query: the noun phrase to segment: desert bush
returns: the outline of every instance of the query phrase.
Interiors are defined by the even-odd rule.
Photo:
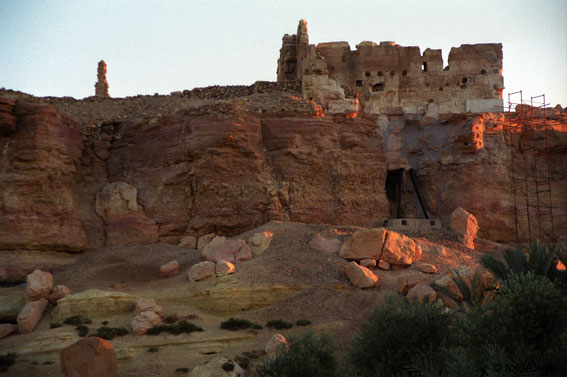
[[[128,334],[129,332],[128,330],[122,327],[120,328],[113,328],[105,326],[103,326],[98,328],[95,332],[90,335],[93,336],[99,337],[103,339],[110,340],[114,339],[117,336],[123,336]]]
[[[189,333],[199,331],[204,331],[202,328],[192,323],[185,320],[181,320],[178,324],[172,325],[161,325],[155,326],[147,330],[146,335],[157,335],[163,332],[167,332],[176,335],[183,333]]]
[[[61,323],[57,323],[53,322],[55,323],[50,323],[50,329],[52,329],[62,327],[62,324]]]
[[[90,324],[93,322],[88,318],[84,317],[80,315],[77,315],[66,318],[63,323],[68,325],[72,325],[76,326],[81,325]]]
[[[312,324],[312,321],[304,319],[296,321],[296,325],[299,326],[308,326]]]
[[[159,352],[159,347],[155,346],[153,346],[149,348],[148,351],[148,352],[152,353],[156,353]]]
[[[8,353],[4,355],[0,355],[0,372],[4,372],[8,370],[15,362],[16,357],[17,357],[15,353]]]
[[[89,330],[87,326],[82,325],[76,326],[75,330],[76,329],[77,331],[79,336],[81,337],[85,337],[88,333]]]
[[[257,368],[257,372],[260,377],[321,377],[319,376],[333,377],[337,376],[337,363],[333,354],[334,348],[331,338],[325,334],[317,335],[312,331],[304,333],[297,337],[291,337],[289,341],[289,348],[280,347],[274,358],[268,358]]]
[[[233,318],[232,317],[227,320],[223,322],[222,322],[220,327],[223,329],[234,331],[241,329],[253,328],[256,329],[262,329],[262,326],[253,323],[247,320],[243,319]]]
[[[480,308],[485,304],[493,299],[496,286],[493,281],[486,282],[481,271],[477,269],[470,280],[470,282],[465,279],[456,271],[450,271],[448,274],[455,284],[461,293],[461,297],[454,294],[451,290],[433,283],[430,286],[438,292],[445,295],[454,301],[463,309]]]
[[[350,376],[362,377],[371,376],[393,376],[410,366],[415,355],[427,355],[428,359],[435,360],[438,348],[451,347],[454,341],[451,330],[455,314],[446,310],[440,305],[419,302],[411,303],[399,297],[391,296],[381,305],[376,307],[359,333],[352,341],[345,357],[344,374]]]
[[[279,330],[284,329],[288,329],[293,327],[293,324],[282,320],[271,320],[266,323],[266,327],[270,328],[274,328]]]

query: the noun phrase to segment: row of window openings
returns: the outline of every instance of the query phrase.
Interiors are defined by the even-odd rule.
[[[372,86],[372,91],[374,92],[383,91],[384,89],[384,84],[382,83],[378,83]],[[468,79],[467,77],[463,77],[461,80],[461,84],[468,84]],[[362,87],[363,83],[362,80],[356,80],[356,86],[358,87]],[[439,90],[442,91],[443,89],[441,86]],[[447,85],[449,85],[448,82]],[[458,84],[457,84],[458,86],[460,85]]]
[[[422,72],[427,72],[427,62],[424,62],[422,66]],[[377,74],[377,76],[381,77],[383,76],[383,72],[382,71],[378,71]],[[402,76],[407,76],[407,70],[403,70],[402,72]],[[365,72],[365,76],[368,77],[372,76],[371,75],[371,73],[369,72]],[[485,73],[486,75],[486,70],[484,69],[482,69],[480,73],[484,75]],[[395,71],[390,71],[390,76],[395,76]],[[495,68],[494,72],[496,73],[497,71]]]

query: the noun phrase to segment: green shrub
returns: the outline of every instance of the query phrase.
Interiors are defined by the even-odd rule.
[[[85,337],[88,333],[89,330],[87,326],[82,325],[76,326],[75,330],[76,329],[78,331],[78,335],[81,337]]]
[[[80,325],[91,324],[92,322],[91,320],[87,318],[80,315],[77,315],[66,318],[63,323],[68,325],[72,325],[76,326]]]
[[[234,331],[241,329],[246,329],[251,327],[253,328],[262,329],[262,327],[244,319],[232,318],[232,317],[227,320],[223,322],[222,322],[220,327],[223,329]]]
[[[275,358],[268,358],[258,367],[257,372],[260,377],[321,377],[319,376],[332,377],[337,376],[337,364],[333,354],[334,348],[330,337],[324,334],[318,336],[314,332],[310,331],[304,333],[298,337],[290,337],[289,348],[280,347]]]
[[[159,352],[159,347],[155,346],[151,347],[148,350],[148,352],[153,353]]]
[[[177,368],[176,371],[177,372],[187,373],[189,370],[189,368]]]
[[[114,328],[103,326],[104,327],[100,327],[90,336],[94,336],[99,337],[103,339],[110,340],[114,339],[117,336],[123,336],[129,334],[128,330],[122,327],[120,328]]]
[[[500,289],[493,303],[492,310],[488,312],[477,321],[478,326],[472,330],[477,338],[481,338],[486,342],[502,346],[510,354],[517,352],[520,345],[528,345],[533,350],[540,350],[557,345],[561,341],[560,337],[566,329],[567,319],[561,293],[550,280],[545,277],[529,272],[523,275],[511,274]]]
[[[454,340],[451,334],[451,330],[455,314],[447,311],[440,305],[433,305],[426,302],[420,302],[410,303],[402,298],[391,296],[383,304],[376,307],[359,333],[352,341],[345,358],[345,374],[359,377],[374,376],[392,376],[408,367],[411,363],[411,358],[416,355],[429,354],[434,358],[438,348],[451,346]]]
[[[58,328],[62,326],[62,324],[60,323],[50,323],[50,329]]]
[[[188,333],[199,331],[204,331],[202,328],[192,323],[185,320],[181,320],[178,324],[174,325],[161,325],[155,326],[149,329],[146,333],[148,335],[157,335],[163,332],[167,332],[176,335],[183,333]]]
[[[279,330],[284,329],[288,329],[293,327],[293,324],[282,320],[271,320],[266,323],[266,327],[270,328],[274,328]]]
[[[312,324],[312,321],[304,319],[296,321],[296,325],[299,326],[308,326]]]

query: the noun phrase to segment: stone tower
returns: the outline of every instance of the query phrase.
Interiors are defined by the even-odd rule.
[[[108,92],[109,86],[107,82],[106,77],[107,66],[103,59],[98,64],[98,68],[97,77],[98,81],[95,85],[95,97],[110,97]]]

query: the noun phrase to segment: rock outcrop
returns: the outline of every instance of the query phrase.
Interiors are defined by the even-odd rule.
[[[355,262],[351,262],[347,264],[345,269],[347,276],[353,285],[359,288],[370,288],[374,286],[378,283],[378,278],[372,271],[365,267],[359,265]]]
[[[464,245],[470,249],[474,249],[474,240],[476,237],[477,232],[479,228],[476,219],[473,215],[462,208],[458,207],[460,208],[455,209],[451,216],[451,229],[455,231],[459,236]]]
[[[222,260],[233,263],[249,260],[253,258],[252,250],[243,239],[226,239],[226,237],[221,236],[217,236],[203,248],[202,255],[203,259],[213,262],[217,262]]]
[[[32,301],[26,304],[18,316],[17,321],[20,333],[24,334],[32,332],[36,327],[40,321],[46,308],[47,308],[48,302],[45,298],[41,298],[36,301]]]
[[[189,377],[240,377],[246,375],[246,371],[239,366],[236,362],[231,359],[223,357],[217,357],[203,365],[200,365],[192,369],[188,376]]]
[[[203,261],[192,266],[188,272],[188,278],[192,281],[200,281],[212,277],[216,276],[216,266],[214,262],[208,261]]]
[[[41,298],[49,299],[54,283],[52,274],[40,270],[36,270],[32,273],[26,277],[26,289],[28,297],[31,301],[35,301]]]

